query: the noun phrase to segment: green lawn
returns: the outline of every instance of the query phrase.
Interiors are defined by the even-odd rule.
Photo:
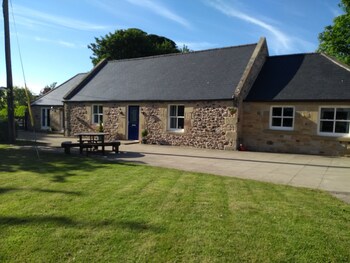
[[[323,192],[231,178],[130,164],[120,164],[84,157],[42,153],[42,160],[38,160],[34,150],[18,150],[0,144],[0,262],[225,262],[350,262],[350,206]]]

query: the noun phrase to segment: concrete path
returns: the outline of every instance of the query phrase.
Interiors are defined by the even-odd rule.
[[[186,147],[162,146],[154,145],[132,144],[124,144],[127,142],[122,142],[120,149],[121,153],[117,155],[109,154],[108,158],[120,161],[130,162],[155,166],[179,169],[189,171],[209,173],[219,175],[269,182],[294,186],[325,190],[330,192],[339,198],[350,203],[350,157],[333,157],[310,155],[284,154],[253,152],[224,151],[199,149]],[[37,134],[38,141],[45,144],[50,147],[58,147],[62,141],[69,140],[76,140],[76,138],[65,138],[61,135],[53,135]],[[29,140],[28,133],[23,133],[18,136]]]

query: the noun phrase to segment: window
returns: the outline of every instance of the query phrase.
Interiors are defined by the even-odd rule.
[[[183,131],[184,127],[184,106],[180,105],[170,105],[169,108],[169,128],[170,130],[179,131]]]
[[[271,106],[270,121],[270,128],[272,129],[285,130],[293,130],[294,124],[294,107],[290,106],[273,106],[272,108]]]
[[[93,108],[92,111],[92,123],[97,124],[103,123],[103,106],[101,105],[93,105],[92,108]]]
[[[344,108],[338,107],[340,108],[332,107],[321,107],[320,110],[319,133],[323,135],[331,135],[329,136],[336,135],[350,135],[350,108]]]

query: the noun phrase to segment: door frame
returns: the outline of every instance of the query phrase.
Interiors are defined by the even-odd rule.
[[[127,140],[132,140],[130,139],[129,138],[129,121],[130,107],[137,107],[138,109],[138,122],[137,127],[138,125],[137,140],[138,140],[140,136],[140,106],[138,105],[128,105],[127,108],[127,126],[126,124],[127,131],[126,135]]]
[[[41,113],[40,126],[42,130],[49,130],[51,127],[51,115],[50,117],[51,108],[49,107],[41,107]],[[45,114],[44,112],[45,110]],[[45,120],[44,118],[45,116]]]

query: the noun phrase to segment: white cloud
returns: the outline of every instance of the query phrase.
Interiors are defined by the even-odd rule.
[[[189,28],[191,27],[189,22],[184,18],[176,14],[172,11],[158,3],[154,2],[150,0],[127,0],[130,4],[136,5],[149,9],[155,13],[166,18],[175,22],[182,25],[183,26]]]
[[[213,1],[207,1],[208,4],[222,13],[230,17],[236,18],[249,23],[257,26],[265,31],[272,39],[270,40],[271,46],[277,53],[281,52],[285,52],[290,50],[291,42],[291,38],[284,33],[276,27],[262,20],[260,20],[231,6],[220,0]]]
[[[79,47],[75,44],[71,42],[60,40],[54,40],[46,38],[44,38],[36,36],[35,38],[34,36],[34,40],[39,42],[43,42],[56,44],[64,47],[72,48],[76,48]]]
[[[89,31],[104,30],[110,28],[109,26],[99,25],[79,20],[66,17],[53,15],[35,10],[22,6],[18,5],[14,5],[13,9],[15,14],[32,26],[35,25],[58,26],[78,30]]]
[[[180,41],[175,41],[178,47],[181,48],[185,45],[186,46],[191,50],[197,51],[198,50],[202,50],[215,48],[219,46],[220,45],[212,43],[206,42],[202,42]]]

